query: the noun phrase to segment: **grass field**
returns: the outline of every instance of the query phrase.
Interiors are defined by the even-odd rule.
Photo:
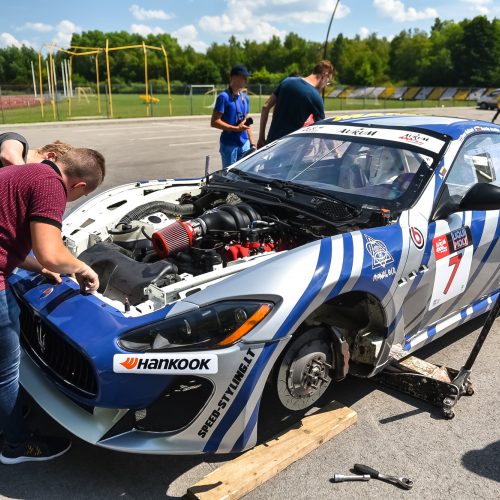
[[[70,101],[66,98],[62,99],[53,106],[49,103],[45,103],[43,117],[39,105],[8,109],[0,109],[0,123],[7,124],[40,122],[44,121],[106,118],[111,117],[110,106],[105,95],[101,95],[99,108],[97,96],[89,96],[88,99],[75,97]],[[428,100],[414,101],[407,101],[376,99],[352,99],[326,98],[325,103],[325,111],[334,111],[368,109],[439,107],[466,106],[476,107],[475,101],[432,101]],[[160,94],[154,96],[160,99],[157,104],[147,104],[135,94],[114,94],[113,98],[113,118],[159,117],[171,116],[168,96]],[[214,103],[214,95],[173,95],[171,99],[172,116],[195,115],[211,115]],[[251,95],[250,98],[251,112],[259,112],[268,96]]]

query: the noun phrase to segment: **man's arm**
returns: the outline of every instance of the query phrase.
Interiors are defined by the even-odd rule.
[[[211,127],[230,132],[242,132],[250,128],[244,124],[244,120],[237,125],[231,125],[226,122],[222,120],[223,113],[214,110],[211,119]]]
[[[30,226],[33,252],[41,266],[53,272],[63,274],[70,274],[74,273],[82,291],[90,293],[98,289],[99,285],[99,280],[97,275],[88,265],[74,257],[64,245],[61,236],[61,232],[59,228],[50,224],[36,221],[31,221]]]
[[[276,103],[276,97],[274,93],[267,100],[262,108],[261,112],[259,134],[259,138],[257,143],[257,147],[260,148],[264,146],[266,142],[265,137],[266,127],[270,111],[274,107]]]
[[[14,165],[21,165],[25,163],[23,156],[24,147],[22,143],[14,139],[8,139],[1,143],[0,150],[0,162],[3,166]]]
[[[35,258],[31,256],[27,256],[24,262],[18,266],[28,271],[40,273],[44,275],[51,280],[58,284],[62,282],[61,278],[59,273],[55,273],[43,267]]]

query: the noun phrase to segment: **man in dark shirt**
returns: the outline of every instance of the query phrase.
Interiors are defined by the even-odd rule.
[[[45,159],[56,161],[58,157],[67,152],[72,146],[57,140],[38,149],[29,149],[27,140],[20,134],[12,132],[0,133],[0,167],[11,165],[19,165],[27,163],[38,163]]]
[[[36,436],[28,430],[22,418],[18,399],[20,350],[19,339],[19,308],[13,294],[8,286],[7,279],[16,267],[45,274],[60,282],[59,273],[74,274],[83,292],[90,293],[98,289],[99,283],[98,276],[89,266],[72,255],[63,243],[61,236],[62,219],[67,201],[74,201],[91,192],[102,182],[105,172],[105,162],[101,154],[91,149],[73,148],[61,156],[56,163],[49,160],[20,167],[12,165],[0,169],[0,429],[5,435],[0,461],[5,464],[47,460],[62,455],[71,447],[71,441],[61,438]],[[28,255],[32,248],[34,256]]]
[[[300,77],[289,77],[282,81],[264,105],[261,113],[259,137],[257,147],[261,147],[268,143],[280,138],[304,126],[305,122],[312,115],[314,121],[325,118],[324,105],[319,91],[326,87],[334,76],[335,70],[330,61],[324,59],[316,65],[310,75],[304,78]],[[267,138],[265,138],[265,134],[269,113],[274,106],[276,106]]]

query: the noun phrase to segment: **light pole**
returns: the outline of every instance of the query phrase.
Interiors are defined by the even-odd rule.
[[[340,0],[337,0],[333,11],[330,20],[325,40],[324,47],[323,55],[323,59],[326,59],[327,53],[327,46],[331,27],[337,8],[339,4]],[[322,91],[322,96],[324,102],[325,96],[325,88],[323,88]]]

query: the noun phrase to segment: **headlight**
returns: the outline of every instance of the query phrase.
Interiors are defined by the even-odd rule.
[[[150,351],[158,351],[179,348],[195,348],[199,349],[224,347],[234,344],[249,332],[271,312],[273,304],[269,302],[262,302],[250,301],[230,301],[212,304],[187,313],[162,320],[124,335],[118,341],[119,346],[126,350],[137,352]]]

